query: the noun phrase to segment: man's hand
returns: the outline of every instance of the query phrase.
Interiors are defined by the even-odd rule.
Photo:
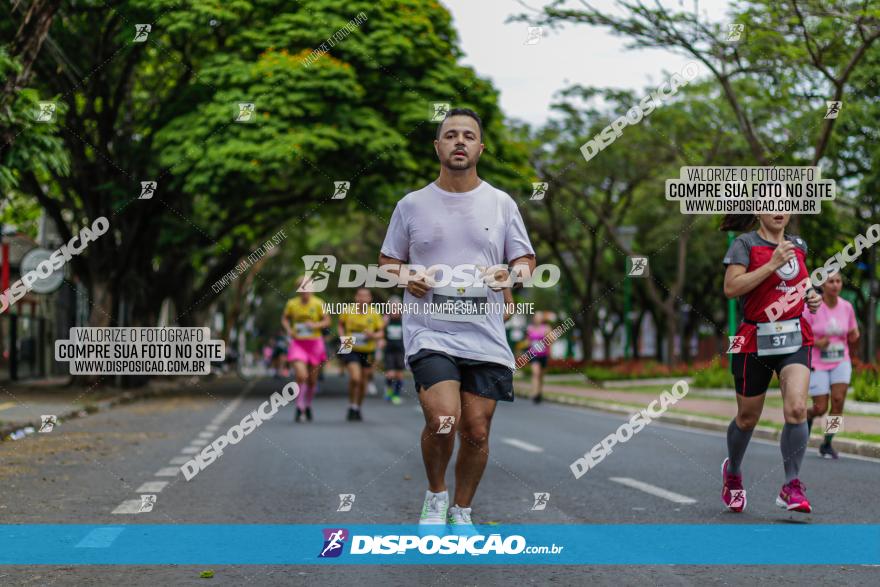
[[[479,269],[484,282],[493,291],[497,292],[509,288],[512,284],[510,281],[510,272],[505,268],[492,267],[488,268],[479,266],[478,269]]]
[[[422,298],[432,287],[432,283],[429,283],[429,277],[426,272],[420,271],[407,281],[406,290],[417,298]]]

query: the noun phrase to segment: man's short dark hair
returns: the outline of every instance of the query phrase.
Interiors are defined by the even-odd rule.
[[[477,113],[470,109],[466,108],[453,108],[448,110],[446,115],[437,128],[436,137],[438,141],[440,139],[442,126],[447,119],[454,116],[469,116],[477,122],[480,133],[480,142],[483,143],[483,129],[481,120]]]

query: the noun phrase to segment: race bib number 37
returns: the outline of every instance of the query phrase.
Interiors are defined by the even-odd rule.
[[[758,356],[789,354],[798,350],[802,345],[802,337],[799,317],[794,319],[776,322],[763,323],[757,324],[757,352]]]

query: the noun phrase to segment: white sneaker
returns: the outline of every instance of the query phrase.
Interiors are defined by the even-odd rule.
[[[367,390],[367,394],[371,396],[374,396],[378,394],[378,390],[375,384],[372,381],[368,383]]]
[[[474,536],[479,534],[475,528],[471,519],[471,508],[465,508],[454,505],[448,509],[449,524],[454,535],[469,536]]]
[[[449,506],[448,492],[444,491],[440,493],[433,493],[430,491],[426,491],[425,499],[419,522],[420,526],[445,526],[447,513]]]

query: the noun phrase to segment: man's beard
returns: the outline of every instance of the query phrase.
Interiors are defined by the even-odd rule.
[[[460,161],[455,159],[455,155],[450,155],[445,162],[444,165],[446,167],[453,170],[464,170],[468,169],[472,167],[474,163],[468,157]]]

